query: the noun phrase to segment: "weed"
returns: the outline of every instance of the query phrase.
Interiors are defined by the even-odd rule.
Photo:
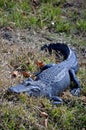
[[[77,98],[72,96],[68,97],[66,94],[66,98],[63,98],[64,102],[65,103],[60,106],[53,106],[49,100],[45,98],[38,98],[30,97],[22,92],[20,95],[13,94],[11,95],[6,95],[4,91],[0,92],[0,129],[5,130],[38,130],[43,129],[43,130],[47,129],[52,130],[50,129],[57,130],[85,130],[86,128],[86,100],[85,95],[86,97],[86,70],[85,65],[81,66],[77,75],[79,77],[81,84],[82,91],[81,96]],[[68,7],[69,8],[64,9],[65,0],[59,1],[61,0],[41,0],[41,4],[35,8],[35,12],[34,14],[30,2],[30,0],[16,0],[18,1],[13,0],[9,1],[10,0],[4,0],[6,1],[1,0],[0,3],[0,27],[6,26],[10,26],[22,28],[26,28],[30,27],[35,29],[39,28],[43,29],[47,29],[52,30],[50,29],[54,28],[54,31],[59,33],[65,32],[65,34],[74,33],[72,32],[77,30],[81,34],[86,31],[86,23],[85,21],[86,13],[82,13],[82,17],[80,19],[80,15],[77,10],[72,9]],[[28,52],[24,49],[22,51],[13,49],[14,53],[13,52],[10,59],[7,54],[7,60],[9,60],[9,63],[12,68],[12,69],[16,69],[20,68],[30,72],[32,73],[38,71],[36,70],[40,70],[38,65],[37,67],[36,62],[37,60],[41,61],[45,64],[51,63],[55,63],[59,58],[59,61],[63,60],[62,57],[55,57],[55,53],[50,56],[47,52],[45,53],[39,53],[37,49],[37,51],[27,48]],[[85,48],[86,44],[85,41],[82,41],[81,36],[79,40],[74,34],[71,41],[69,36],[68,39],[65,40],[72,43],[70,44],[80,47],[84,46]],[[48,125],[46,129],[44,126],[45,125],[41,123],[43,120],[41,114],[40,116],[40,112],[46,112],[48,115]],[[1,89],[8,86],[7,78],[4,75],[4,79],[5,84],[0,78],[0,87]],[[5,46],[3,50],[1,50],[3,54],[7,53],[7,46]],[[1,66],[0,65],[1,74],[3,71],[3,75],[4,73]],[[54,38],[52,38],[55,39],[55,35],[57,37],[56,42],[58,38],[56,34],[54,32]],[[51,25],[51,22],[53,22],[54,26]],[[52,37],[51,35],[47,37]],[[85,102],[83,99],[83,98],[85,98]],[[2,61],[0,61],[1,63],[2,65]],[[62,34],[61,39],[63,36]]]
[[[59,0],[53,2],[52,0],[48,1],[43,1],[39,2],[41,3],[39,7],[35,9],[36,14],[33,14],[33,12],[30,1],[24,0],[26,1],[13,1],[9,2],[9,0],[4,1],[4,2],[1,0],[0,5],[1,10],[0,13],[0,26],[10,26],[22,28],[26,28],[30,27],[35,29],[39,28],[44,29],[42,28],[46,29],[46,28],[50,30],[53,28],[52,23],[53,21],[54,25],[54,31],[60,32],[64,32],[68,34],[77,30],[78,29],[82,32],[86,31],[85,13],[82,13],[82,18],[84,19],[79,19],[80,15],[76,9],[75,10],[70,9],[66,10],[67,9],[62,8],[62,5],[64,5],[66,1],[64,0],[60,2]],[[58,3],[58,6],[54,6],[57,5]],[[65,17],[63,18],[62,18],[60,17]],[[66,21],[65,20],[65,19],[63,19],[66,18]]]
[[[76,23],[77,27],[80,31],[84,30],[82,31],[86,31],[86,20],[82,19],[78,20]]]

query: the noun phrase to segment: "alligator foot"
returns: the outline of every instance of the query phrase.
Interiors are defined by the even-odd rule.
[[[80,96],[80,88],[75,88],[71,90],[70,89],[71,94],[75,96]]]
[[[52,104],[57,105],[62,104],[63,101],[60,97],[56,96],[52,96],[50,100],[52,101]]]
[[[74,83],[73,89],[72,87],[70,91],[72,95],[76,96],[80,96],[80,92],[81,90],[79,81],[75,74],[74,70],[72,68],[69,72],[71,79]]]

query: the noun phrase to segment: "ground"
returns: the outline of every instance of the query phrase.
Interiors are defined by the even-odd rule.
[[[46,130],[74,130],[86,130],[86,75],[86,38],[85,27],[83,32],[82,30],[82,26],[78,26],[81,27],[79,31],[75,30],[70,30],[70,34],[63,32],[62,28],[60,28],[59,32],[55,30],[49,28],[49,30],[45,28],[41,29],[28,28],[26,29],[12,28],[9,24],[6,26],[1,27],[0,34],[0,130],[34,130]],[[49,100],[45,98],[32,98],[25,94],[9,94],[7,91],[10,86],[17,84],[21,82],[29,76],[30,76],[34,79],[35,78],[34,74],[38,69],[39,71],[39,66],[36,65],[38,64],[40,60],[42,64],[46,64],[52,62],[61,62],[62,58],[59,53],[57,59],[55,59],[55,55],[54,53],[51,57],[47,52],[45,53],[40,51],[40,47],[44,44],[52,43],[53,42],[64,42],[73,48],[76,52],[79,63],[79,70],[77,74],[78,79],[79,78],[81,86],[81,93],[80,97],[76,97],[72,96],[69,92],[69,89],[61,95],[62,98],[64,102],[61,106],[53,106]],[[70,7],[80,13],[79,8],[81,9],[81,13],[83,12],[81,7],[81,3],[82,1],[77,2],[73,0],[72,2],[71,2],[67,0],[67,3],[66,3],[64,8],[68,8],[68,11]],[[16,75],[13,76],[13,75],[16,70]],[[57,6],[55,2],[55,6]],[[69,31],[69,29],[65,31]],[[56,3],[59,4],[59,2]],[[65,18],[67,17],[66,15]]]
[[[5,28],[1,30],[0,53],[0,60],[1,58],[0,65],[0,94],[1,100],[0,98],[1,116],[1,129],[21,129],[27,129],[31,127],[31,129],[35,129],[36,126],[38,130],[39,129],[45,129],[46,127],[43,127],[46,125],[41,122],[45,121],[46,117],[40,117],[40,111],[42,112],[43,111],[47,113],[49,117],[49,125],[53,124],[52,125],[52,126],[48,126],[47,130],[48,129],[51,129],[56,121],[51,121],[56,119],[55,118],[59,119],[61,117],[57,117],[60,115],[61,116],[71,116],[69,117],[68,117],[68,121],[63,122],[63,124],[61,123],[62,126],[57,127],[56,125],[54,128],[55,129],[62,127],[64,128],[68,126],[64,126],[66,125],[70,125],[67,127],[72,127],[69,121],[73,119],[71,118],[77,118],[71,114],[75,111],[81,111],[80,108],[74,109],[77,107],[75,106],[82,107],[84,109],[81,116],[79,120],[83,120],[83,122],[85,122],[85,117],[83,117],[86,110],[85,108],[86,102],[86,91],[85,87],[86,83],[85,79],[86,77],[86,50],[85,46],[82,46],[72,43],[72,39],[67,38],[65,41],[65,36],[62,41],[62,36],[56,36],[56,34],[54,34],[47,32],[42,32],[38,33],[32,30],[32,32],[27,30],[18,30],[12,31],[8,29]],[[51,105],[50,101],[46,99],[37,99],[31,98],[24,94],[17,95],[13,94],[11,95],[7,93],[7,89],[11,86],[19,83],[23,81],[25,78],[19,70],[19,74],[15,77],[12,77],[13,72],[17,70],[18,68],[23,69],[27,72],[32,76],[33,76],[33,72],[37,71],[38,67],[36,65],[36,61],[40,60],[41,61],[45,64],[51,62],[55,62],[55,55],[51,56],[47,54],[41,53],[40,48],[43,44],[53,42],[57,42],[58,39],[58,42],[67,42],[68,45],[69,43],[71,47],[76,50],[78,59],[79,61],[79,71],[77,75],[80,81],[82,90],[80,98],[74,97],[67,91],[62,94],[62,97],[64,101],[64,105],[60,106],[60,108]],[[85,125],[84,123],[83,123],[80,127],[79,129],[86,126]],[[70,111],[65,109],[69,109],[67,108],[71,108]],[[7,37],[4,35],[8,33]],[[33,110],[32,114],[29,112]],[[25,124],[21,122],[24,120]],[[15,121],[19,119],[19,122]],[[65,115],[66,113],[70,115]],[[78,118],[76,123],[77,124],[78,120]],[[77,130],[77,125],[76,126],[76,130]],[[51,110],[52,108],[53,106],[53,110]],[[56,124],[59,124],[60,120],[59,122]],[[70,124],[66,124],[67,122]],[[9,121],[12,120],[13,122]],[[58,59],[59,61],[59,56]],[[17,113],[19,112],[20,114]],[[24,113],[24,118],[23,116]],[[26,123],[28,122],[29,124]]]

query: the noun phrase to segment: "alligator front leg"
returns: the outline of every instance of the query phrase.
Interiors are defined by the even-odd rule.
[[[42,67],[41,71],[45,70],[56,65],[57,64],[52,63],[50,64],[46,64],[46,65]]]
[[[79,81],[76,76],[75,73],[76,72],[72,69],[70,70],[69,71],[69,72],[71,79],[74,83],[75,84],[73,88],[72,87],[70,91],[72,95],[76,96],[80,96],[80,90],[81,90]]]
[[[50,99],[52,103],[52,104],[57,105],[64,103],[63,102],[63,101],[60,97],[56,96],[52,96]]]

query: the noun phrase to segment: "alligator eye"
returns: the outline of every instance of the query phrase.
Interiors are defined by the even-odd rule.
[[[34,88],[30,90],[33,92],[40,92],[40,89],[38,88]]]
[[[30,95],[31,96],[36,96],[34,97],[40,96],[40,89],[38,88],[33,88],[32,90],[31,88]]]

